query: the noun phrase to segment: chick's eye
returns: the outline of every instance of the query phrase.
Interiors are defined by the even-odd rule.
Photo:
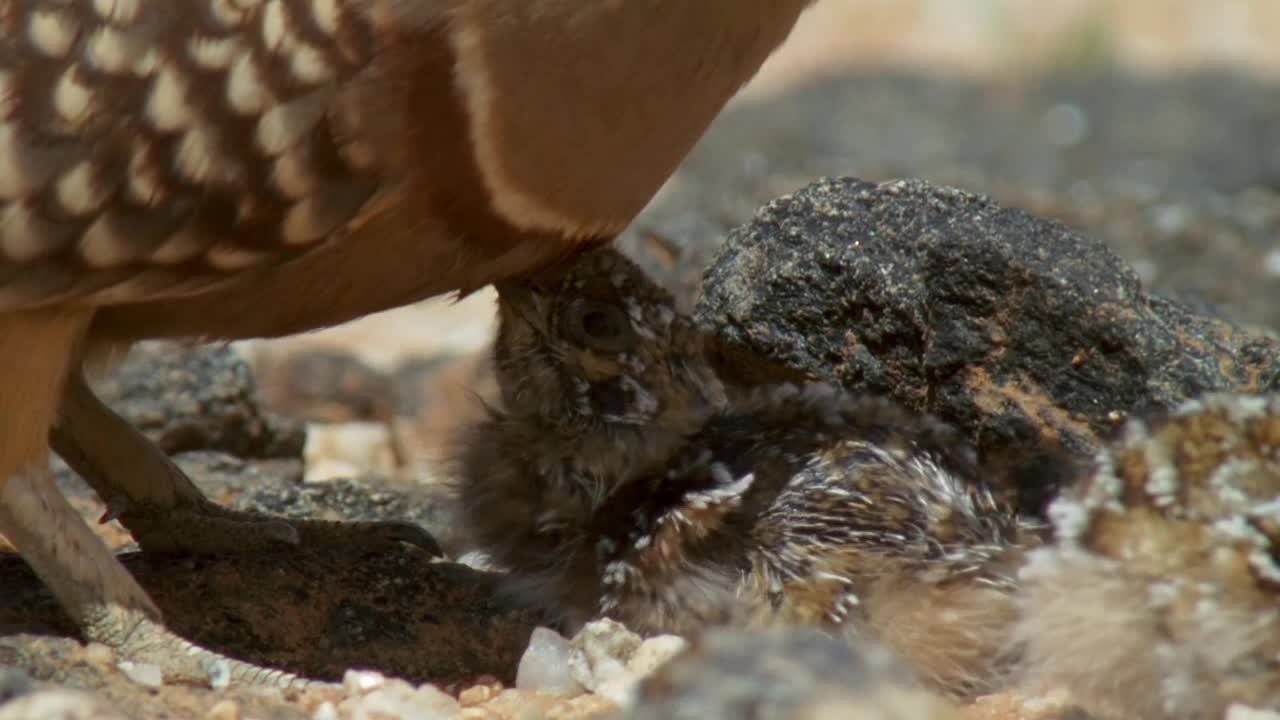
[[[581,316],[581,326],[585,335],[598,339],[607,339],[619,336],[622,332],[622,328],[616,315],[602,310],[591,310]]]
[[[586,301],[582,301],[574,305],[567,318],[567,329],[570,335],[579,341],[595,349],[609,351],[625,349],[631,334],[631,326],[628,318],[621,309],[611,305]]]

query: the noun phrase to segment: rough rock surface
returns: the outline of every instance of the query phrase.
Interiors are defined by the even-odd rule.
[[[988,455],[1049,440],[1072,453],[1091,454],[1129,413],[1161,409],[1209,391],[1263,392],[1280,390],[1280,342],[1145,292],[1136,274],[1100,242],[1084,237],[1059,223],[1000,206],[982,196],[917,181],[868,182],[840,178],[819,182],[764,207],[750,224],[732,233],[704,280],[698,319],[720,336],[725,374],[743,382],[803,377],[833,380],[852,390],[889,395],[915,409],[933,413],[963,428]]]
[[[137,345],[122,364],[93,384],[100,398],[170,454],[193,449],[222,451],[244,458],[300,457],[305,440],[302,422],[265,413],[259,404],[255,382],[249,368],[236,352],[224,346],[212,345],[189,348],[174,342],[150,342]]]

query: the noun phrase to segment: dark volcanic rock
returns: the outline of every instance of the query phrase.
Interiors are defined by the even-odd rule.
[[[1074,453],[1091,453],[1121,418],[1134,411],[1171,407],[1179,401],[1212,390],[1255,392],[1280,390],[1280,343],[1144,292],[1135,273],[1101,243],[1078,235],[1062,224],[997,205],[985,197],[912,180],[876,184],[848,179],[820,182],[764,207],[751,224],[734,232],[705,277],[698,317],[723,338],[726,374],[751,382],[804,376],[834,380],[851,390],[890,395],[916,410],[932,412],[964,428],[983,452],[992,452],[1046,439]]]
[[[217,344],[191,347],[169,342],[149,342],[138,345],[123,364],[94,385],[99,397],[169,453],[191,450],[219,450],[245,458],[300,458],[306,437],[302,422],[270,415],[262,411],[250,368],[234,350]]]

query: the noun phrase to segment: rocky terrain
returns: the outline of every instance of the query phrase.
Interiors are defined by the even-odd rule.
[[[982,453],[999,457],[1038,437],[1055,441],[1069,456],[1086,457],[1129,414],[1168,408],[1207,391],[1280,392],[1280,340],[1144,292],[1135,273],[1105,246],[1062,225],[963,191],[906,180],[879,184],[847,179],[824,181],[765,206],[751,223],[733,232],[704,278],[698,316],[720,339],[724,375],[741,383],[808,378],[830,379],[852,389],[891,394],[908,405],[944,416],[971,435]],[[645,645],[620,627],[594,631],[550,651],[535,644],[521,661],[538,618],[504,602],[491,575],[459,563],[434,561],[414,549],[376,555],[303,550],[271,555],[204,559],[129,556],[128,566],[154,595],[177,631],[221,651],[345,685],[293,695],[153,687],[148,677],[117,674],[106,651],[49,636],[69,632],[67,621],[19,559],[10,554],[0,566],[5,595],[0,604],[0,625],[10,634],[0,645],[21,702],[35,702],[31,688],[63,684],[95,690],[97,701],[160,716],[233,702],[237,712],[354,717],[383,701],[399,708],[394,717],[445,717],[477,697],[476,713],[501,713],[489,704],[527,711],[525,697],[553,691],[590,700],[547,699],[549,716],[571,716],[629,705],[635,680],[659,664],[632,662]],[[105,398],[160,443],[218,502],[299,516],[415,520],[448,541],[450,517],[438,486],[382,478],[304,480],[300,426],[261,408],[249,370],[230,349],[146,346],[102,385]],[[1010,489],[1035,514],[1059,477],[1037,466]],[[732,642],[708,651],[706,692],[732,692],[714,679],[718,664],[760,653]],[[102,513],[98,503],[64,470],[59,478],[90,520]],[[872,699],[795,690],[831,712]],[[784,702],[749,697],[697,703],[726,703],[724,717],[738,704]],[[378,671],[404,680],[344,673],[349,667]],[[168,390],[158,394],[143,389],[158,378]],[[680,693],[699,692],[682,672]],[[781,659],[793,641],[774,638]],[[640,716],[661,705],[638,705]]]
[[[1280,391],[1280,83],[1222,69],[1163,77],[1086,69],[1018,79],[973,80],[909,71],[855,71],[738,103],[726,114],[621,243],[670,286],[720,339],[725,374],[743,382],[821,378],[891,396],[955,422],[991,457],[1009,459],[1035,438],[1049,438],[1072,456],[1088,456],[1127,418],[1214,390]],[[331,356],[249,350],[250,366],[230,349],[144,349],[106,381],[106,398],[172,453],[214,501],[301,517],[413,519],[437,535],[451,558],[438,562],[411,548],[384,554],[296,552],[241,558],[128,558],[128,566],[156,598],[175,630],[220,651],[335,681],[335,686],[302,692],[157,687],[145,671],[126,678],[108,652],[67,637],[71,625],[15,555],[0,555],[0,719],[36,717],[379,718],[562,718],[618,715],[639,697],[631,717],[846,717],[855,706],[871,717],[1082,718],[1069,697],[1002,694],[956,709],[916,689],[891,658],[801,634],[711,636],[659,670],[686,645],[676,638],[641,639],[605,623],[570,639],[537,629],[540,620],[494,594],[496,576],[465,556],[439,485],[449,435],[491,392],[483,356],[424,351],[374,363],[359,347]],[[1026,512],[1039,513],[1060,477],[1031,466],[1007,489]],[[129,538],[115,524],[97,525],[101,504],[63,467],[58,480],[112,546],[129,553]],[[483,337],[485,304],[469,333]],[[141,388],[156,380],[169,390],[157,396]]]

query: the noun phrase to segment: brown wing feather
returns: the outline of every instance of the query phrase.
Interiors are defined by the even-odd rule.
[[[366,69],[374,52],[370,20],[347,0],[9,0],[0,6],[0,311],[71,300],[96,303],[125,302],[197,291],[271,259],[302,253],[351,221],[386,180],[380,162],[345,129],[340,94],[345,83]]]

